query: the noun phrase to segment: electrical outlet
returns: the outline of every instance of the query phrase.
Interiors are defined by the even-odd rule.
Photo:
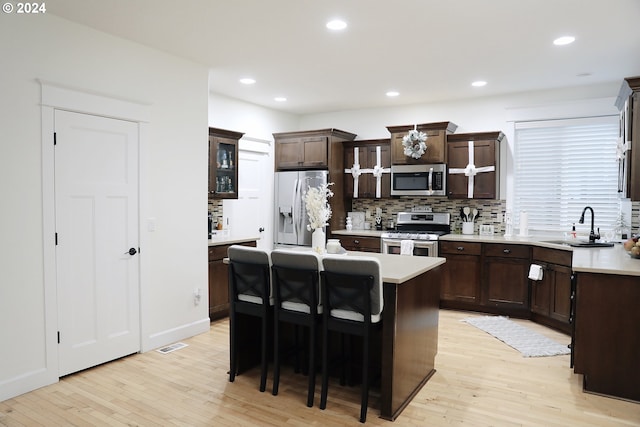
[[[194,305],[199,305],[201,301],[201,290],[200,288],[196,288],[195,290],[194,288]]]

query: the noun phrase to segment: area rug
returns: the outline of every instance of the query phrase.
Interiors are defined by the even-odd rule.
[[[523,357],[535,357],[561,355],[569,354],[570,350],[567,345],[558,343],[510,320],[506,317],[500,316],[486,316],[482,317],[470,317],[461,320],[490,334],[522,353]]]

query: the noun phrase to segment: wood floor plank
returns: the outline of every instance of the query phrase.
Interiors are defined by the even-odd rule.
[[[306,407],[307,378],[284,367],[278,396],[271,395],[272,369],[270,365],[267,392],[258,392],[259,369],[253,369],[236,377],[235,383],[228,383],[228,319],[222,319],[211,324],[210,331],[183,341],[189,346],[172,353],[163,354],[153,351],[128,357],[62,378],[60,382],[0,403],[0,426],[36,426],[297,426],[301,427],[359,425],[359,387],[343,387],[332,380],[326,411],[319,410],[320,382],[318,378],[314,408]],[[372,390],[367,424],[375,426],[529,426],[566,427],[640,426],[640,404],[582,392],[582,376],[573,374],[569,366],[569,355],[526,359],[499,340],[460,320],[481,314],[441,310],[436,372],[394,423],[378,419],[380,390]],[[569,343],[568,336],[525,320],[513,319],[518,323],[561,343]]]

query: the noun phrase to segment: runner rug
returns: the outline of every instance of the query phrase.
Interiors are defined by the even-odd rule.
[[[569,354],[570,350],[567,345],[558,343],[536,332],[518,324],[502,316],[486,316],[482,317],[470,317],[461,320],[490,334],[520,352],[525,357],[535,357],[561,355]]]

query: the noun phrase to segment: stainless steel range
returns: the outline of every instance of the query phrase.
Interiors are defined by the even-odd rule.
[[[402,254],[420,256],[438,256],[438,240],[439,236],[450,233],[450,213],[422,212],[401,212],[397,214],[396,230],[384,232],[381,236],[381,248],[383,253],[392,254]]]

